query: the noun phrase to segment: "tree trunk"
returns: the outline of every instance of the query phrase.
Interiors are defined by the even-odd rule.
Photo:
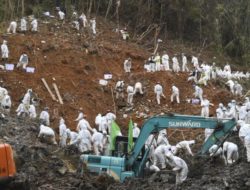
[[[108,7],[106,12],[105,19],[105,21],[109,13],[110,9],[112,5],[112,0],[109,0]]]

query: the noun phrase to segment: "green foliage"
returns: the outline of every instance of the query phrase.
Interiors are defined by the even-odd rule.
[[[161,34],[171,34],[170,36],[179,40],[185,40],[195,42],[199,45],[203,45],[204,40],[214,48],[227,54],[232,57],[238,58],[248,62],[250,51],[250,0],[161,0],[121,0],[121,5],[119,9],[119,18],[124,24],[119,26],[127,25],[133,30],[134,34],[141,34],[151,25],[157,24],[161,29]],[[27,15],[32,14],[39,16],[42,12],[47,11],[55,12],[56,0],[0,0],[0,21],[8,21],[21,16],[22,10]],[[115,19],[116,7],[115,0],[61,0],[60,4],[67,12],[66,16],[70,19],[71,14],[74,9],[80,13],[83,12],[86,14],[91,10],[91,14],[105,17],[107,12],[108,7],[110,8],[107,15],[107,19]],[[24,3],[24,11],[21,4]]]

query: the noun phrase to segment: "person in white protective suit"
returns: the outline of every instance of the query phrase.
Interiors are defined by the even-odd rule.
[[[29,113],[28,112],[28,110],[30,105],[32,93],[32,89],[28,89],[22,100],[22,102],[24,106],[25,112]]]
[[[177,72],[177,74],[180,70],[180,68],[178,60],[175,54],[173,58],[172,57],[173,67],[173,72]]]
[[[117,82],[115,87],[116,99],[122,98],[123,100],[124,98],[124,88],[125,86],[124,81],[120,80],[118,81]]]
[[[10,96],[7,94],[6,94],[3,99],[2,99],[0,103],[1,103],[1,105],[2,109],[6,112],[10,112],[10,109],[12,104]]]
[[[176,173],[176,185],[178,185],[182,183],[186,180],[188,172],[188,167],[185,161],[182,159],[176,156],[175,156],[170,152],[169,151],[166,155],[166,160],[167,162],[175,173]]]
[[[229,64],[227,63],[224,67],[224,71],[226,72],[230,72],[231,74],[231,68]]]
[[[1,87],[0,88],[0,103],[5,96],[6,95],[8,95],[8,92],[5,88]]]
[[[238,123],[240,127],[239,133],[239,137],[244,146],[245,146],[246,150],[247,158],[247,162],[250,162],[250,124],[248,124],[241,120],[239,120]]]
[[[160,100],[161,96],[165,99],[165,95],[163,93],[163,89],[161,85],[160,86],[160,82],[156,82],[158,83],[154,86],[154,92],[156,95],[157,104],[160,104]]]
[[[237,82],[239,81],[235,81],[234,86],[234,92],[236,96],[242,96],[242,89],[243,91],[242,85]]]
[[[27,69],[26,68],[28,64],[28,55],[24,52],[20,57],[19,61],[17,65],[17,69],[18,67],[22,67],[23,69]]]
[[[134,88],[134,94],[141,93],[139,94],[143,95],[142,87],[142,83],[140,82],[136,82]]]
[[[246,105],[241,103],[239,103],[238,113],[239,117],[239,120],[245,120],[247,112],[246,109]]]
[[[21,32],[26,32],[27,30],[27,22],[24,16],[22,19],[21,17],[20,28]]]
[[[61,116],[59,124],[59,141],[60,139],[59,143],[60,147],[64,148],[66,147],[67,139],[67,135],[68,137],[67,132],[67,126],[65,125],[65,121]]]
[[[155,69],[156,65],[154,58],[154,54],[153,53],[149,59],[148,58],[149,66],[149,72],[155,72],[156,68]]]
[[[245,121],[247,124],[250,124],[250,109],[248,107],[246,110],[246,114]]]
[[[235,111],[237,111],[233,103],[231,102],[229,103],[228,104],[228,110],[226,112],[226,118],[230,119],[235,118],[236,120],[237,116],[237,112]]]
[[[127,95],[128,93],[127,97],[127,101],[128,105],[133,105],[133,102],[134,90],[133,86],[130,86],[130,84],[127,88]]]
[[[29,115],[29,113],[27,109],[26,109],[24,104],[22,103],[21,102],[16,110],[17,116],[19,116],[24,117]]]
[[[93,17],[90,21],[92,31],[93,35],[96,35],[96,19],[94,18]]]
[[[103,133],[103,142],[102,140],[103,148],[103,154],[105,155],[109,155],[109,151],[108,153],[109,149],[108,146],[109,148],[109,135],[107,135],[107,132],[103,132],[102,135]]]
[[[96,131],[98,130],[94,129],[93,130],[92,140],[94,153],[96,155],[102,155],[103,153],[103,141],[104,135],[101,133]]]
[[[83,12],[79,18],[82,23],[82,25],[84,28],[87,27],[88,24],[86,15],[85,15]]]
[[[95,125],[97,126],[98,130],[99,132],[100,130],[100,125],[102,117],[102,116],[99,112],[95,119]]]
[[[162,145],[164,144],[160,145],[156,148],[154,152],[153,163],[154,166],[159,168],[160,169],[165,169],[166,167],[166,156],[168,152],[171,152],[171,146],[169,145]]]
[[[207,86],[207,82],[209,79],[208,80],[208,75],[207,75],[205,70],[204,69],[203,67],[202,70],[200,78],[197,83],[198,84],[202,85]]]
[[[108,133],[108,129],[109,131],[108,127],[108,123],[107,119],[105,115],[104,114],[101,118],[99,127],[98,131],[99,129],[99,132],[104,133]]]
[[[35,119],[37,116],[36,109],[34,105],[32,104],[30,104],[28,111],[29,112],[29,116],[31,119]]]
[[[211,76],[213,80],[214,78],[214,81],[217,77],[216,68],[216,64],[214,61],[211,68]]]
[[[195,87],[195,91],[194,94],[195,98],[199,98],[201,102],[203,99],[203,92],[202,88],[198,87],[200,86],[195,85],[194,89]]]
[[[176,101],[179,105],[180,101],[179,94],[179,89],[174,85],[172,85],[172,91],[171,98],[171,102],[175,101],[174,100],[175,97],[176,99]]]
[[[17,26],[17,22],[16,21],[12,21],[9,26],[7,30],[7,33],[11,33],[15,34],[16,32]]]
[[[206,128],[204,131],[204,135],[205,137],[204,142],[208,141],[207,140],[211,135],[214,131],[214,129]]]
[[[105,116],[107,120],[108,126],[108,132],[110,135],[112,122],[113,121],[117,120],[116,119],[116,115],[115,114],[110,111],[112,110],[107,110],[107,112]]]
[[[250,162],[250,130],[249,128],[246,137],[245,135],[244,142],[244,146],[246,147],[247,161],[248,162]]]
[[[198,75],[199,71],[196,69],[190,73],[188,79],[188,81],[194,81],[196,84],[198,81]]]
[[[210,157],[221,157],[222,159],[223,151],[221,147],[217,147],[219,146],[215,144],[209,148],[209,153]]]
[[[171,148],[174,155],[177,155],[180,150],[184,150],[187,151],[188,154],[192,156],[194,156],[190,147],[190,146],[195,144],[195,140],[191,140],[189,141],[183,140],[185,141],[182,141],[176,144],[176,146],[173,146],[173,149]]]
[[[77,138],[78,137],[78,133],[70,130],[71,129],[68,129],[66,130],[67,136],[69,139],[70,140],[68,144],[72,144]]]
[[[223,104],[221,103],[219,103],[219,106],[216,110],[216,117],[219,119],[223,119],[224,114],[223,113]]]
[[[151,159],[151,162],[153,162],[155,149],[157,147],[157,143],[155,138],[153,134],[150,134],[145,143],[145,148],[148,149],[149,147],[150,151],[149,149],[149,153],[148,157],[150,161]]]
[[[134,123],[133,128],[133,137],[137,137],[136,138],[138,137],[140,133],[140,129],[137,124],[138,123]]]
[[[124,63],[124,69],[125,73],[130,73],[131,72],[132,62],[131,58],[129,58],[125,60]]]
[[[63,21],[65,18],[65,13],[63,11],[59,10],[58,12],[59,20]]]
[[[33,19],[31,23],[30,22],[31,26],[31,31],[33,32],[37,32],[38,30],[38,23],[37,19]]]
[[[78,121],[77,128],[76,126],[76,131],[78,131],[78,132],[84,129],[89,130],[91,132],[93,132],[92,128],[89,123],[86,119],[87,116],[81,112],[80,112],[77,119],[74,121]]]
[[[155,64],[155,69],[156,71],[160,71],[161,69],[161,58],[159,54],[158,52],[154,58]]]
[[[89,130],[85,129],[82,129],[79,133],[77,137],[71,144],[74,145],[78,146],[78,149],[80,153],[82,153],[87,152],[92,150],[91,143],[91,138],[92,138],[90,133]]]
[[[45,124],[43,125],[49,126],[50,124],[50,116],[48,110],[50,109],[47,107],[46,106],[42,112],[41,112],[39,117],[41,124]]]
[[[206,95],[205,95],[203,100],[201,102],[201,108],[202,106],[201,112],[201,116],[204,117],[209,117],[209,106],[213,106],[212,102],[211,104],[210,102],[206,97]]]
[[[7,41],[5,40],[3,40],[3,42],[1,46],[2,59],[3,61],[7,61],[9,56],[9,50],[7,45]]]
[[[192,63],[194,68],[198,70],[200,69],[199,66],[198,58],[194,56],[192,56],[192,58],[191,63]]]
[[[237,161],[239,157],[238,150],[238,146],[235,144],[231,142],[225,141],[223,144],[223,155],[225,162],[226,166],[227,164],[231,164]],[[225,155],[226,153],[226,157]]]
[[[162,63],[165,71],[166,71],[170,70],[169,63],[169,58],[168,54],[164,51],[162,57]]]
[[[166,129],[164,129],[160,131],[157,139],[157,145],[169,145],[169,142],[167,138],[167,133]]]
[[[242,143],[246,149],[247,158],[247,162],[250,162],[250,124],[246,124],[244,121],[240,120],[239,119],[238,124],[240,127],[239,133],[239,137]]]
[[[183,52],[182,54],[182,71],[185,72],[189,72],[189,70],[187,66],[187,58]]]
[[[42,139],[46,140],[46,142],[50,143],[57,144],[55,137],[55,133],[52,128],[46,126],[42,124],[40,125],[40,129],[39,133],[38,138],[44,138]]]
[[[73,21],[72,24],[73,28],[75,28],[78,32],[80,29],[80,23],[77,21]]]
[[[239,127],[239,137],[242,143],[244,144],[244,139],[246,135],[247,135],[250,128],[250,124],[248,124],[244,121],[242,120],[238,120],[237,123]]]
[[[235,94],[234,89],[234,84],[235,84],[232,80],[228,80],[226,83],[226,84],[230,89],[231,93],[234,95]]]

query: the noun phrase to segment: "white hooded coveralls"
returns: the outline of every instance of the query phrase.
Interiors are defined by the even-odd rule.
[[[56,140],[55,139],[55,133],[52,128],[46,126],[42,124],[40,126],[40,131],[38,137],[38,138],[42,138],[41,137],[46,139],[50,143],[52,142],[53,144],[57,144]]]
[[[167,156],[166,154],[167,159],[167,163],[174,169],[172,169],[175,173],[176,171],[176,185],[178,185],[185,181],[187,177],[188,171],[188,167],[185,161],[182,159],[178,157],[173,155],[172,153],[168,152]]]
[[[9,56],[9,50],[7,45],[7,41],[4,40],[2,46],[1,44],[1,48],[2,58],[7,59]]]
[[[165,95],[163,93],[163,89],[161,85],[160,84],[156,84],[154,88],[154,91],[156,95],[156,99],[158,104],[160,104],[160,98],[162,95],[165,99]]]
[[[172,86],[171,102],[175,101],[174,100],[175,97],[177,102],[179,104],[180,103],[179,94],[179,90],[176,86]]]
[[[226,152],[226,156],[225,160],[226,164],[231,164],[237,161],[239,157],[238,150],[238,146],[235,144],[231,142],[227,142],[227,141],[223,143],[223,155],[224,157]]]
[[[93,148],[95,155],[101,155],[103,152],[103,139],[104,137],[102,133],[96,131],[96,129],[93,129],[94,132],[92,136]]]
[[[91,136],[90,132],[86,129],[82,129],[79,133],[75,141],[72,142],[72,144],[78,145],[78,148],[79,152],[84,153],[82,152],[90,151],[91,149]]]
[[[11,33],[15,34],[16,33],[17,23],[16,21],[12,21],[10,24],[8,29],[7,30],[8,33]]]
[[[140,82],[136,82],[134,88],[134,94],[135,94],[139,92],[142,96],[143,93],[142,88],[142,83]]]
[[[170,70],[169,65],[169,58],[168,54],[164,54],[162,57],[162,63],[164,67],[165,71]]]
[[[127,102],[130,106],[131,105],[133,104],[134,89],[132,86],[128,86],[127,89],[127,95],[128,93]]]
[[[67,137],[68,136],[67,133],[67,128],[65,124],[65,122],[63,118],[60,119],[59,131],[59,135],[60,143],[59,143],[62,148],[66,147]]]

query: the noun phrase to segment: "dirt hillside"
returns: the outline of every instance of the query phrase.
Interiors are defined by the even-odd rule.
[[[63,116],[68,127],[74,130],[76,126],[75,120],[79,111],[83,111],[88,117],[90,123],[94,128],[94,119],[98,113],[104,113],[109,109],[116,112],[118,122],[125,135],[130,115],[140,126],[146,118],[138,116],[142,113],[148,116],[170,112],[182,114],[200,115],[200,106],[187,103],[185,99],[193,97],[194,88],[192,83],[187,82],[188,73],[178,73],[166,72],[146,73],[143,67],[144,62],[151,53],[152,45],[147,50],[145,45],[136,43],[132,41],[123,41],[119,33],[115,33],[115,26],[100,19],[97,22],[97,37],[93,38],[87,30],[85,34],[79,34],[67,24],[63,26],[54,21],[48,24],[40,24],[38,34],[31,33],[10,35],[2,34],[0,40],[7,39],[10,52],[9,62],[16,64],[22,52],[26,52],[30,59],[29,66],[35,67],[35,73],[26,73],[22,70],[6,71],[0,70],[0,86],[6,87],[13,101],[11,114],[5,120],[1,120],[0,132],[0,139],[13,145],[18,158],[18,176],[14,189],[83,189],[125,189],[130,188],[135,189],[142,184],[141,189],[165,188],[174,189],[173,174],[156,174],[150,178],[129,181],[124,184],[115,183],[108,177],[94,177],[87,174],[82,177],[74,173],[77,169],[79,154],[64,155],[64,152],[56,147],[44,144],[37,139],[39,122],[15,118],[15,112],[20,100],[28,88],[32,88],[40,100],[40,104],[38,108],[38,114],[46,106],[50,107],[51,125],[57,132],[60,115]],[[207,184],[219,184],[225,172],[226,177],[232,187],[237,188],[239,184],[250,184],[246,177],[250,175],[248,166],[244,161],[240,165],[225,168],[221,166],[214,170],[214,164],[209,162],[200,177],[194,176],[183,185],[187,189],[195,184],[194,190],[203,185],[206,190]],[[113,99],[112,90],[119,77],[124,79],[126,85],[133,85],[138,81],[142,82],[144,89],[144,95],[135,97],[133,108],[117,106],[121,103]],[[212,116],[219,102],[226,104],[233,98],[225,87],[223,80],[210,82],[203,92],[215,106],[211,108]],[[203,141],[203,130],[183,130],[179,132],[169,130],[170,140],[173,144],[182,139],[197,139],[199,144]],[[58,86],[64,102],[63,106],[52,99],[43,85],[41,78],[45,78],[53,91],[52,85],[54,81]],[[163,86],[166,97],[160,106],[156,105],[153,89],[158,80]],[[171,42],[163,45],[171,56],[176,53],[180,54],[184,48],[189,57],[189,65],[191,53],[196,53],[187,48],[173,46]],[[181,104],[170,104],[171,87],[174,83],[180,90]],[[113,79],[109,81],[109,85],[104,88],[99,85],[99,81],[105,73],[113,73]],[[129,76],[124,73],[123,62],[128,57],[132,57],[132,72]],[[212,61],[211,52],[205,52],[202,58],[208,62]],[[215,186],[212,190],[224,186]],[[190,160],[193,164],[198,162]],[[242,168],[247,168],[243,173]],[[218,177],[214,176],[218,172]],[[125,113],[128,117],[124,118]],[[170,175],[170,181],[167,180]],[[19,185],[17,180],[21,181]],[[237,172],[233,172],[235,168]]]

